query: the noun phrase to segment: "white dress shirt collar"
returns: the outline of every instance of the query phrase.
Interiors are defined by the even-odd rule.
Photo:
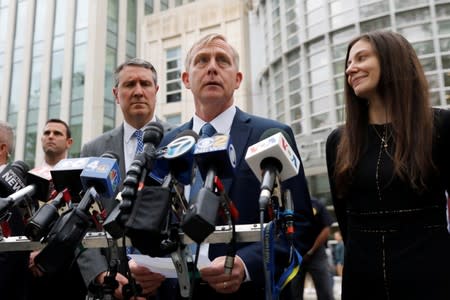
[[[200,118],[195,114],[193,118],[193,126],[192,130],[198,133],[204,124],[209,123],[216,129],[217,133],[220,133],[229,135],[234,117],[236,112],[236,106],[233,105],[227,109],[211,121],[210,122],[206,122]]]

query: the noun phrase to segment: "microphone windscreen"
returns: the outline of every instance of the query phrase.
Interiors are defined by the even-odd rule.
[[[160,123],[156,122],[151,122],[143,128],[143,142],[144,144],[149,143],[154,145],[155,147],[158,146],[162,139],[164,134],[164,129]]]
[[[199,138],[199,136],[195,131],[191,130],[185,130],[181,132],[175,137],[175,139],[174,140],[181,137],[186,136],[192,136],[195,140],[196,142]]]
[[[26,186],[27,173],[29,169],[28,165],[22,161],[17,161],[6,165],[0,173],[0,197],[6,197],[23,188]]]
[[[291,147],[293,144],[293,143],[290,137],[287,133],[287,132],[280,128],[270,128],[263,132],[263,133],[260,137],[259,141],[261,141],[267,138],[280,132],[282,134],[289,144]]]
[[[107,151],[101,155],[101,157],[115,159],[118,163],[120,160],[120,158],[118,154],[112,151]]]

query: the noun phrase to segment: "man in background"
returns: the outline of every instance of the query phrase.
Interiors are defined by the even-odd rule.
[[[84,145],[81,152],[81,156],[100,156],[108,150],[118,154],[121,179],[123,181],[130,165],[138,152],[143,150],[138,148],[142,141],[142,129],[151,122],[158,122],[162,124],[166,132],[170,130],[171,126],[157,118],[155,114],[156,96],[159,89],[157,81],[157,72],[151,63],[138,58],[134,58],[125,62],[117,67],[114,74],[114,85],[113,92],[115,99],[123,114],[124,122],[116,128],[105,133]],[[86,285],[92,287],[102,285],[109,269],[109,263],[107,259],[107,251],[102,252],[97,249],[86,249],[78,260]],[[115,297],[122,299],[122,287],[128,283],[128,279],[124,276],[127,266],[122,263],[115,278],[119,284],[114,293]],[[150,292],[155,292],[165,278],[161,274],[151,273],[149,279],[153,284]],[[110,212],[118,202],[113,199],[102,199],[104,207]],[[127,257],[121,257],[121,262],[127,262]]]
[[[44,160],[41,166],[47,166],[53,168],[59,161],[68,157],[68,152],[73,143],[69,126],[63,121],[59,119],[50,119],[46,122],[41,139],[42,147],[44,154]]]
[[[314,284],[318,300],[334,300],[333,289],[333,280],[328,261],[328,257],[326,253],[326,246],[330,234],[330,230],[333,220],[326,208],[318,199],[312,197],[311,200],[314,218],[313,227],[315,239],[314,243],[304,256],[300,269],[300,273],[293,279],[291,289],[296,300],[302,300],[303,298],[305,279],[307,273],[310,274]]]
[[[26,251],[16,251],[12,252],[0,252],[0,299],[15,299],[22,300],[26,299],[28,291],[27,284],[24,274],[27,274],[28,252]],[[14,134],[12,126],[6,122],[0,121],[0,173],[8,163],[11,156],[14,151]],[[24,225],[21,211],[16,206],[11,210],[11,214],[8,221],[3,220],[3,224],[9,227],[12,236],[17,236],[24,235]],[[2,194],[1,197],[6,197],[10,195]]]
[[[34,259],[39,252],[39,249],[31,252],[29,259],[29,267],[31,274],[31,286],[29,296],[30,300],[38,299],[55,300],[60,299],[81,300],[85,300],[86,290],[80,272],[76,263],[72,264],[69,269],[54,273],[43,273],[34,265]],[[40,166],[46,168],[51,169],[60,161],[68,157],[68,153],[73,143],[70,129],[67,123],[59,119],[54,118],[48,120],[45,125],[41,137],[42,149],[44,153],[44,159]],[[46,202],[49,199],[39,199]]]

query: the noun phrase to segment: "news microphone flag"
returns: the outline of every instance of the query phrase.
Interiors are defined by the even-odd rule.
[[[87,165],[91,157],[83,157],[81,158],[70,158],[64,159],[58,162],[50,172],[52,177],[55,190],[59,192],[63,191],[66,187],[68,189],[72,198],[72,202],[78,203],[81,199],[80,196],[80,192],[84,190],[80,179],[80,175],[83,170]]]
[[[262,180],[262,175],[261,164],[263,160],[271,157],[276,159],[281,162],[282,167],[278,175],[281,181],[286,180],[297,175],[300,167],[300,161],[284,136],[281,131],[262,140],[248,148],[246,154],[245,159],[250,168],[260,181]]]
[[[177,137],[165,147],[158,149],[158,157],[155,162],[155,164],[150,176],[159,182],[163,182],[163,180],[170,172],[182,185],[187,185],[191,183],[194,164],[194,151],[198,136],[193,130],[186,130],[177,135]]]
[[[115,196],[118,187],[120,183],[120,172],[118,164],[116,159],[112,158],[102,157],[91,157],[88,162],[86,166],[81,173],[80,176],[84,191],[90,187],[94,187],[99,195],[106,198],[111,198]]]
[[[217,134],[211,137],[198,139],[194,153],[195,159],[203,180],[204,180],[209,169],[213,167],[217,170],[217,175],[220,179],[233,177],[236,165],[236,153],[230,137],[229,135]]]

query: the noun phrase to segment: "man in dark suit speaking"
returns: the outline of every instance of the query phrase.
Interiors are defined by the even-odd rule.
[[[295,141],[291,127],[276,121],[247,114],[234,105],[234,90],[239,89],[243,76],[238,68],[239,62],[238,54],[222,35],[212,34],[203,38],[193,45],[187,55],[185,65],[186,71],[182,73],[182,80],[186,88],[191,90],[194,97],[195,107],[195,114],[191,120],[165,135],[160,146],[164,145],[172,141],[182,131],[192,129],[199,134],[201,127],[207,123],[213,126],[216,132],[230,135],[236,154],[236,172],[230,183],[226,184],[227,192],[235,204],[240,214],[237,224],[246,224],[259,223],[259,205],[260,183],[249,167],[244,158],[248,147],[258,142],[261,136],[267,129],[278,128],[283,130]],[[201,276],[204,283],[195,287],[193,299],[264,299],[264,273],[260,242],[238,244],[233,270],[230,275],[225,274],[224,267],[226,248],[224,244],[212,244],[209,248],[209,256],[212,261],[209,266],[200,270]],[[305,235],[311,223],[312,213],[310,198],[302,166],[299,174],[284,182],[283,187],[291,189],[294,202],[296,223],[298,228],[295,239],[295,245],[303,254],[311,247],[311,239]],[[298,157],[300,155],[294,143],[292,147]],[[140,278],[136,277],[138,283]]]
[[[85,157],[90,156],[100,156],[107,151],[115,152],[119,157],[120,174],[123,182],[127,171],[135,156],[139,144],[138,131],[150,122],[155,121],[160,122],[163,126],[165,131],[170,131],[170,125],[158,119],[154,113],[156,102],[156,97],[159,87],[157,83],[157,74],[152,64],[144,60],[135,58],[129,60],[117,67],[114,74],[115,84],[113,90],[116,102],[120,107],[123,113],[124,121],[119,127],[105,133],[84,145],[81,152],[81,156]],[[104,254],[97,249],[86,249],[82,254],[77,261],[84,278],[85,282],[88,286],[95,283],[102,284],[108,268],[108,263]],[[115,290],[115,297],[122,299],[121,289],[128,281],[126,277],[119,273],[115,276],[120,286]],[[159,274],[155,274],[150,278],[155,282],[154,289],[156,289],[165,278]],[[104,199],[110,202],[104,204],[109,214],[116,202],[109,199]],[[142,130],[141,132],[141,142],[142,140]],[[126,262],[125,257],[122,261]]]

